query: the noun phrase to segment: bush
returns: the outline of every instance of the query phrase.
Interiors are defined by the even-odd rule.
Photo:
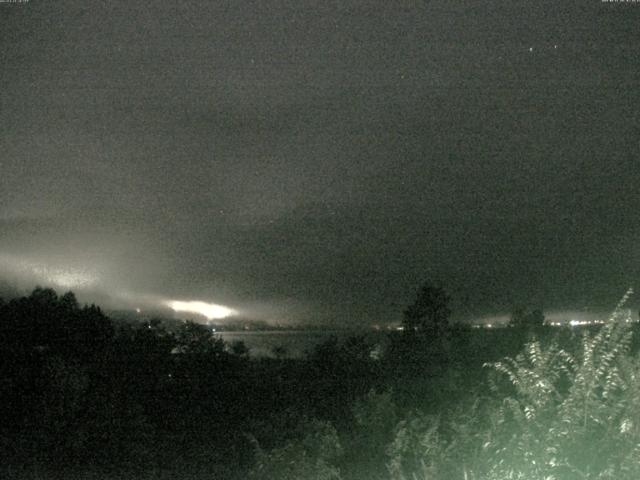
[[[342,449],[336,430],[330,423],[317,420],[306,420],[302,421],[301,430],[307,433],[300,439],[287,441],[283,446],[264,451],[254,439],[256,450],[256,459],[254,468],[250,471],[250,478],[256,480],[341,480],[340,470],[332,462],[342,454]]]
[[[629,290],[607,322],[595,335],[585,331],[577,354],[571,355],[554,341],[546,348],[537,341],[529,343],[518,357],[489,365],[496,371],[508,378],[511,389],[494,411],[492,428],[483,447],[485,468],[478,468],[478,477],[498,480],[509,478],[581,480],[588,479],[638,478],[640,471],[639,456],[640,430],[636,424],[639,411],[636,400],[640,387],[640,366],[629,350],[631,341],[630,318],[623,316],[621,308],[631,293]]]
[[[632,292],[629,290],[605,325],[595,332],[585,331],[575,350],[561,346],[556,339],[546,343],[533,339],[516,357],[485,365],[491,368],[490,381],[492,395],[475,408],[474,416],[465,416],[459,412],[442,419],[415,413],[399,423],[393,440],[387,450],[390,460],[388,466],[392,480],[463,478],[467,480],[585,480],[640,479],[640,410],[637,400],[640,394],[640,361],[631,352],[631,318],[623,314],[622,307]]]

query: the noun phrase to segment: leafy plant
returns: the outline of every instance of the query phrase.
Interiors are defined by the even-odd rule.
[[[637,392],[640,373],[637,362],[629,353],[631,339],[630,318],[624,314],[622,307],[632,293],[630,288],[603,327],[594,334],[584,332],[577,354],[571,354],[553,341],[548,347],[535,340],[527,344],[523,352],[514,358],[487,365],[507,379],[511,388],[494,413],[493,427],[488,440],[483,446],[485,467],[481,478],[494,479],[516,478],[577,479],[629,478],[629,472],[635,472],[640,436],[633,421],[637,408],[630,392]],[[501,391],[494,382],[494,391]]]
[[[254,437],[250,437],[256,449],[256,456],[255,465],[250,474],[250,478],[256,480],[341,480],[340,470],[333,464],[334,460],[342,454],[342,449],[337,432],[330,423],[314,419],[310,420],[304,419],[301,430],[307,433],[300,439],[287,441],[283,446],[264,451]]]
[[[580,337],[561,345],[558,339],[534,339],[526,344],[520,354],[484,366],[489,367],[489,398],[478,397],[466,413],[454,409],[437,417],[414,413],[397,425],[394,439],[386,450],[390,459],[388,467],[392,480],[427,480],[457,478],[468,480],[599,480],[640,478],[640,406],[637,401],[640,395],[640,361],[631,352],[632,331],[630,314],[622,309],[633,292],[629,289],[604,325],[595,331],[586,330]]]

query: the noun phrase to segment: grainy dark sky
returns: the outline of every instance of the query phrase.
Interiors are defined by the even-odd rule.
[[[599,0],[514,2],[498,1],[170,1],[32,0],[24,3],[0,3],[0,276],[9,284],[46,283],[118,306],[149,305],[162,299],[191,299],[231,306],[247,316],[349,325],[397,320],[424,279],[437,280],[452,294],[457,317],[505,313],[518,303],[553,310],[610,307],[640,275],[640,3],[604,3]]]

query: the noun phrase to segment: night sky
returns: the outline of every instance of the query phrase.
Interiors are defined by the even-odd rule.
[[[0,3],[0,276],[6,288],[30,289],[37,283],[78,292],[80,299],[118,308],[154,308],[168,300],[196,300],[228,306],[244,317],[348,326],[397,321],[424,279],[440,283],[451,293],[455,319],[504,314],[519,304],[546,310],[609,309],[640,276],[640,3],[604,3],[599,0],[510,2],[504,1],[171,1],[31,0],[24,3]]]

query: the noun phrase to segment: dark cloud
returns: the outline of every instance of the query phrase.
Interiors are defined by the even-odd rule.
[[[0,246],[6,278],[28,282],[48,265],[48,276],[88,270],[96,279],[89,290],[123,302],[122,292],[147,298],[191,298],[227,304],[255,316],[341,323],[395,320],[423,278],[435,278],[452,291],[459,317],[508,311],[514,303],[531,303],[552,309],[610,305],[638,276],[639,144],[638,44],[634,36],[640,8],[595,2],[321,2],[106,2],[70,1],[0,5],[1,77]]]

